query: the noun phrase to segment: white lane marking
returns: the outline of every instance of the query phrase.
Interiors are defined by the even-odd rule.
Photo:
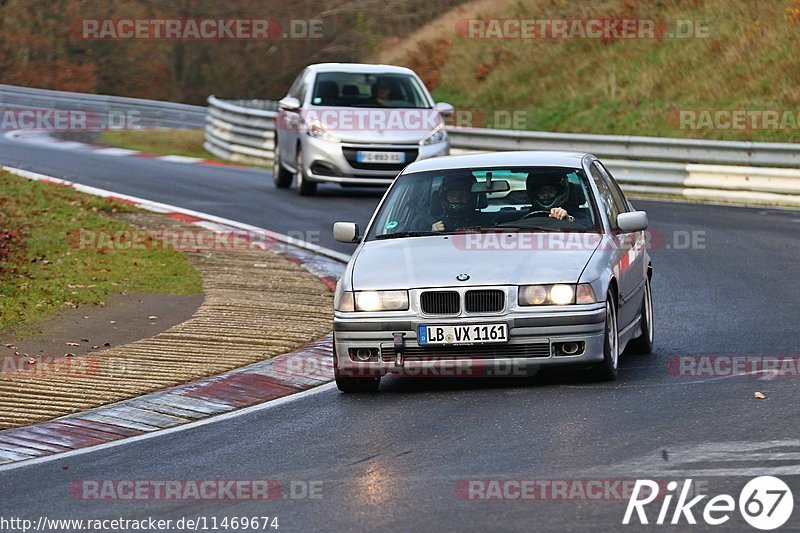
[[[48,181],[58,183],[65,185],[73,185],[73,183],[67,180],[47,175],[21,169],[13,168],[15,167],[2,166],[0,168],[12,174],[36,181]]]
[[[45,145],[52,148],[61,149],[79,149],[84,150],[93,148],[93,146],[88,144],[75,141],[70,141],[58,139],[51,136],[51,132],[40,130],[12,130],[4,133],[4,138],[11,141],[28,143],[30,144]]]
[[[13,130],[5,133],[4,138],[13,141],[46,146],[59,149],[72,150],[76,149],[90,151],[95,154],[111,156],[132,156],[143,152],[140,151],[114,147],[99,147],[89,144],[80,142],[64,140],[52,137],[51,132],[38,130]],[[153,158],[162,161],[185,164],[194,164],[203,162],[204,158],[175,155],[166,155]]]
[[[260,404],[217,415],[165,429],[161,429],[133,437],[129,437],[89,447],[23,461],[0,466],[0,472],[17,469],[63,459],[129,444],[182,431],[188,430],[256,412],[269,409],[307,397],[327,391],[335,387],[335,383],[331,382],[299,393],[292,394]]]
[[[745,377],[757,377],[758,380],[771,380],[777,377],[772,369],[765,369],[712,377],[701,379],[697,379],[692,376],[671,376],[685,381],[673,381],[653,383],[652,382],[642,383],[619,383],[615,382],[611,383],[575,384],[559,384],[555,386],[565,388],[584,388],[609,389],[632,388],[669,387],[676,385],[684,386],[702,384],[721,380],[742,378]],[[625,368],[650,368],[654,365],[637,365],[628,367],[626,364]]]
[[[591,471],[621,473],[625,475],[645,475],[665,478],[700,476],[714,477],[727,476],[789,475],[800,475],[800,439],[760,441],[705,442],[699,444],[678,446],[673,448],[667,445],[662,448],[666,451],[667,461],[663,458],[661,449],[653,451],[642,456],[607,467],[597,467]],[[796,464],[780,465],[772,463],[791,461]],[[718,467],[702,463],[717,463]]]
[[[142,152],[134,150],[112,147],[107,148],[102,148],[93,150],[93,153],[101,155],[114,156],[128,156],[140,153]]]
[[[92,146],[87,144],[73,141],[63,141],[56,143],[42,143],[60,149],[70,150],[75,149],[92,149]]]
[[[346,263],[351,259],[349,255],[312,243],[284,235],[270,230],[193,210],[122,194],[90,186],[80,184],[42,174],[7,166],[0,166],[3,170],[22,177],[39,181],[48,181],[72,186],[75,190],[102,197],[113,197],[129,201],[144,209],[162,213],[171,212],[183,214],[199,218],[251,232],[264,235],[285,244],[293,246]]]
[[[154,158],[163,161],[179,163],[196,163],[204,161],[203,158],[184,156],[176,155],[168,155]]]
[[[692,478],[699,477],[732,477],[736,476],[741,477],[774,476],[791,476],[800,475],[800,466],[791,465],[793,466],[758,466],[737,468],[715,469],[681,469],[664,471],[657,475],[661,477],[669,478],[682,477]]]
[[[0,166],[5,171],[28,179],[68,185],[77,190],[101,197],[115,197],[134,202],[138,206],[148,210],[165,213],[175,212],[206,219],[214,223],[269,235],[276,240],[345,262],[349,261],[349,256],[320,246],[257,227],[199,212],[92,187],[74,183],[67,180],[8,166]],[[99,450],[178,431],[184,430],[279,405],[332,388],[336,385],[332,382],[303,392],[293,394],[254,406],[229,412],[170,428],[158,430],[134,437],[126,438],[99,445],[6,465],[0,467],[0,472],[13,469]]]
[[[4,133],[3,137],[8,140],[15,140],[21,136],[25,132],[22,130],[12,130]]]
[[[229,226],[213,222],[203,221],[195,222],[194,225],[207,229],[213,232],[229,232],[236,229]]]

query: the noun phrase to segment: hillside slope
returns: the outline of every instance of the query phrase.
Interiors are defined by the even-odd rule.
[[[516,117],[515,127],[534,130],[789,142],[800,141],[800,0],[650,0],[600,0],[590,3],[559,0],[480,0],[452,9],[402,41],[388,41],[376,61],[407,65],[415,69],[432,89],[437,100],[448,101],[461,110],[460,121],[477,126],[507,127],[510,117]],[[577,38],[573,29],[571,38],[511,39],[513,29],[503,32],[503,20],[559,20],[634,19],[655,22],[655,38]],[[690,33],[691,37],[679,38],[659,36],[661,30]]]

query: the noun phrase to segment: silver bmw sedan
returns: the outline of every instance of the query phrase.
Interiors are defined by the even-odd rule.
[[[605,166],[592,154],[565,152],[503,152],[436,158],[412,163],[400,173],[381,201],[363,235],[355,223],[336,222],[333,235],[338,241],[359,244],[335,290],[334,363],[337,386],[344,392],[377,391],[382,376],[388,373],[423,376],[482,376],[521,375],[543,365],[573,365],[587,367],[598,379],[611,380],[617,378],[619,356],[623,351],[649,353],[653,350],[653,309],[650,285],[653,267],[646,245],[647,214],[635,210]]]

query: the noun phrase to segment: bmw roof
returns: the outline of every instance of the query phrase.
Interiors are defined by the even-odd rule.
[[[583,152],[555,151],[508,151],[504,152],[492,152],[430,158],[414,162],[407,166],[402,174],[406,174],[418,172],[466,168],[541,166],[574,167],[580,167],[582,159],[590,154]]]

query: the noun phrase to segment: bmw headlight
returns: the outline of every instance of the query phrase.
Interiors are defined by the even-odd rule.
[[[440,123],[430,132],[421,140],[419,144],[424,146],[427,145],[436,144],[444,142],[448,139],[447,133],[445,129],[444,123]]]
[[[340,142],[340,138],[329,128],[324,123],[317,119],[308,120],[307,127],[307,134],[313,137],[331,142]]]
[[[596,303],[596,299],[592,288],[590,284],[554,284],[552,285],[528,285],[519,287],[518,296],[518,303],[522,306],[583,304]]]
[[[390,291],[371,291],[343,292],[335,306],[336,310],[347,312],[354,311],[368,312],[391,311],[400,311],[409,309],[409,302],[408,291],[404,290],[394,290]]]

